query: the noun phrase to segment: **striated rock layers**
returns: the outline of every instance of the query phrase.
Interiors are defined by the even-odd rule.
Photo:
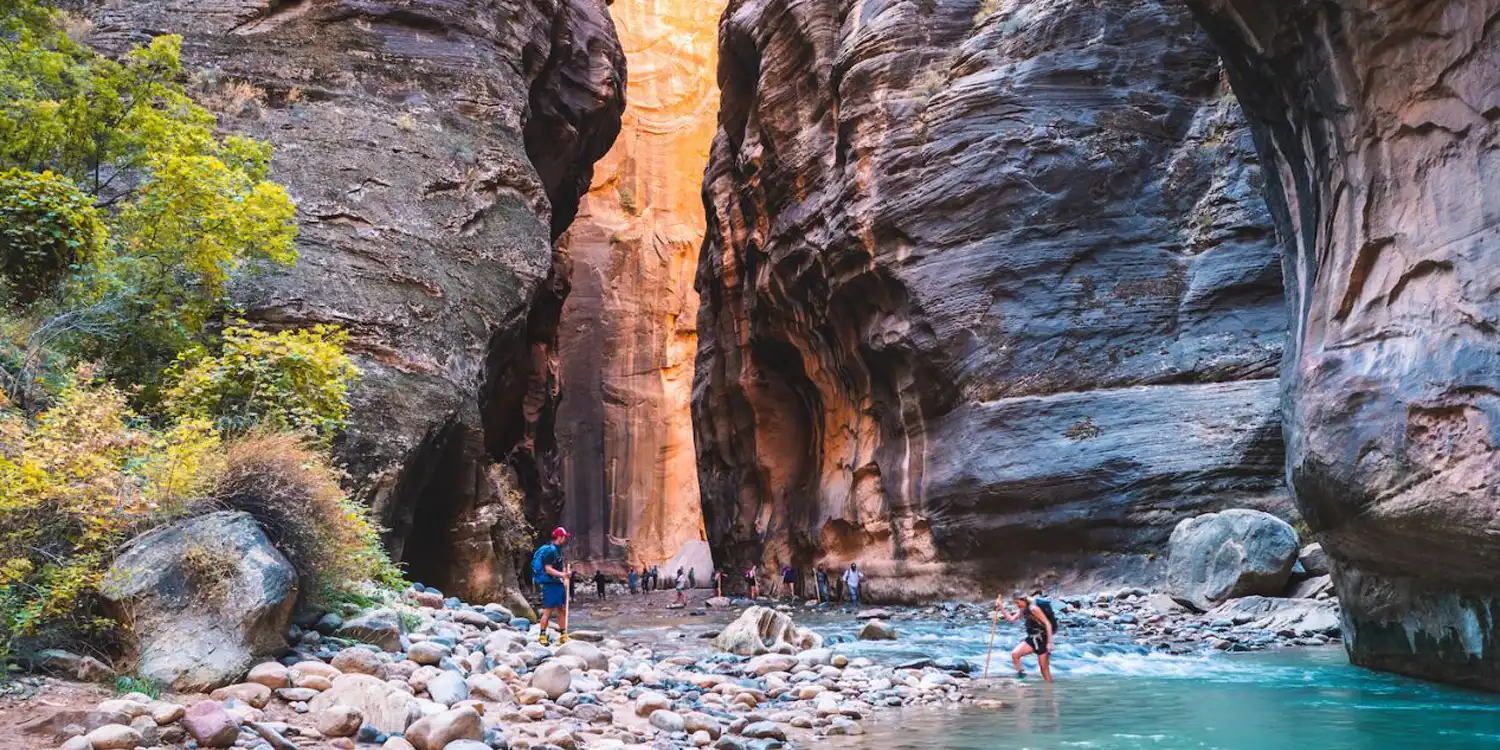
[[[575,535],[570,550],[575,558],[636,566],[666,563],[685,543],[702,541],[702,519],[689,407],[698,299],[691,285],[695,260],[703,235],[702,173],[716,125],[718,98],[714,75],[717,23],[723,3],[688,0],[616,0],[611,8],[631,70],[630,100],[615,148],[596,165],[592,187],[564,241],[572,266],[572,289],[564,305],[558,337],[565,394],[558,411],[557,430],[566,500],[564,522]]]
[[[1360,664],[1500,691],[1500,575],[1500,543],[1494,531],[1500,499],[1500,219],[1500,72],[1500,3],[1493,0],[1342,0],[1314,4],[1295,0],[1192,0],[1193,9],[1216,42],[1272,172],[1266,195],[1286,249],[1291,322],[1284,376],[1288,473],[1301,510],[1332,560],[1350,658]]]
[[[252,279],[238,293],[248,318],[266,327],[335,323],[350,330],[364,379],[356,393],[351,428],[339,448],[356,485],[391,529],[391,546],[418,579],[443,587],[454,578],[451,537],[465,528],[493,484],[490,462],[505,459],[515,466],[539,523],[555,520],[561,499],[551,421],[557,396],[556,323],[567,281],[552,245],[572,219],[594,163],[613,143],[623,106],[624,62],[603,0],[220,0],[216,2],[109,2],[93,11],[95,42],[109,49],[167,32],[185,35],[184,54],[202,98],[220,113],[225,128],[267,139],[276,146],[273,176],[288,185],[299,206],[301,260],[292,270]],[[466,571],[458,579],[489,580],[481,571]],[[480,601],[489,592],[457,591]]]
[[[905,598],[1070,568],[1136,575],[1184,516],[1241,505],[1287,512],[1276,380],[1285,325],[1280,259],[1264,204],[1254,150],[1211,47],[1185,8],[1153,0],[933,0],[917,3],[823,0],[735,0],[720,25],[721,116],[704,190],[710,218],[696,281],[701,301],[693,409],[706,521],[716,553],[732,562],[862,564],[873,597]]]

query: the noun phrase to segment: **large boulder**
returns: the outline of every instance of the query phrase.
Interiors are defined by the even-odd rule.
[[[366,723],[387,734],[403,732],[422,715],[421,705],[415,697],[373,676],[361,674],[344,674],[333,679],[331,687],[311,700],[309,706],[312,713],[319,714],[337,705],[344,705],[358,710]]]
[[[125,546],[104,577],[99,589],[128,628],[128,647],[134,671],[184,693],[203,692],[238,681],[263,656],[284,649],[286,629],[295,598],[296,573],[247,513],[224,511],[196,517],[148,532]]]
[[[791,618],[785,614],[766,607],[754,606],[744,611],[736,620],[724,628],[713,640],[714,648],[744,656],[754,656],[775,651],[793,653],[823,646],[823,638],[809,629],[797,626]]]
[[[1177,600],[1202,611],[1228,599],[1252,595],[1275,596],[1283,591],[1296,561],[1298,550],[1297,534],[1289,524],[1270,514],[1248,509],[1233,509],[1204,515],[1180,521],[1170,537],[1166,591]]]

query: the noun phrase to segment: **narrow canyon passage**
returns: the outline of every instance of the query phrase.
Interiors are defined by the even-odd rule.
[[[558,243],[571,262],[571,290],[564,304],[558,334],[563,394],[556,425],[565,503],[561,521],[573,532],[572,555],[622,573],[621,566],[664,565],[688,545],[703,581],[708,577],[689,404],[696,347],[697,294],[693,291],[693,274],[704,225],[700,184],[716,122],[718,98],[715,70],[718,20],[723,3],[697,0],[619,0],[610,7],[627,61],[629,86],[621,133],[611,151],[595,165],[594,179],[566,236]]]

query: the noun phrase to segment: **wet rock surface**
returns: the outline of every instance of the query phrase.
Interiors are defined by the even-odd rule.
[[[1188,0],[1219,49],[1262,153],[1281,178],[1267,182],[1267,196],[1278,230],[1287,243],[1288,295],[1292,319],[1283,379],[1288,472],[1303,514],[1329,556],[1346,623],[1345,640],[1354,663],[1500,691],[1500,629],[1491,613],[1499,591],[1500,541],[1490,532],[1500,491],[1496,436],[1500,431],[1500,296],[1500,240],[1494,231],[1493,198],[1500,176],[1492,167],[1500,86],[1494,62],[1500,50],[1495,3],[1481,0],[1443,2],[1343,0],[1313,4],[1289,0]]]
[[[511,461],[544,520],[555,520],[561,497],[550,420],[558,395],[554,328],[567,281],[552,243],[572,219],[595,160],[610,148],[623,110],[624,62],[604,0],[489,0],[392,2],[223,0],[184,9],[175,3],[140,2],[91,5],[92,42],[112,51],[165,32],[184,35],[183,56],[200,99],[218,114],[224,129],[265,139],[276,147],[271,177],[287,185],[299,208],[299,264],[249,281],[234,293],[250,322],[269,328],[331,323],[347,328],[363,379],[352,395],[351,426],[338,448],[361,495],[375,505],[398,558],[405,558],[415,575],[439,585],[463,583],[477,599],[493,597],[483,587],[498,571],[461,571],[460,566],[487,565],[497,556],[454,559],[453,528],[476,513],[491,458]]]
[[[736,0],[720,26],[721,119],[704,185],[710,225],[697,272],[701,305],[693,417],[709,535],[720,555],[735,565],[862,561],[868,596],[885,601],[949,595],[975,582],[1069,568],[1100,570],[1116,580],[1152,580],[1163,572],[1150,558],[1184,516],[1240,505],[1286,513],[1276,379],[1285,327],[1279,256],[1262,199],[1256,155],[1210,45],[1184,8],[1169,2],[974,3],[957,0],[887,4]]]

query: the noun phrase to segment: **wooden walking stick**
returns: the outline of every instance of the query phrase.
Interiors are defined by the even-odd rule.
[[[570,564],[565,567],[565,603],[560,642],[566,640],[569,624],[570,608],[571,590],[573,583],[571,566]]]
[[[993,615],[992,628],[990,636],[984,671],[983,678],[987,679],[990,666],[994,643],[998,626],[999,610],[997,607]]]

